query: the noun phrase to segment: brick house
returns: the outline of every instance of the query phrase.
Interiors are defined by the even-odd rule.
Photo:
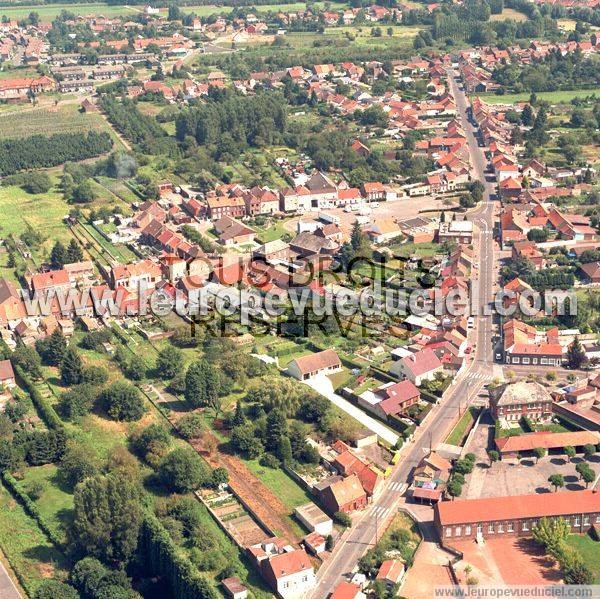
[[[207,205],[208,217],[212,220],[217,220],[224,216],[235,217],[246,216],[246,205],[244,200],[242,197],[234,196],[215,196],[207,199]]]
[[[256,235],[255,231],[233,218],[225,215],[214,223],[214,227],[219,237],[219,242],[221,245],[228,246],[239,244],[253,243]]]
[[[520,381],[515,383],[507,384],[490,390],[490,410],[495,420],[518,421],[524,416],[537,421],[547,420],[551,417],[553,400],[549,392],[540,383]]]
[[[367,506],[367,495],[363,488],[357,475],[353,474],[345,478],[338,476],[333,476],[318,484],[314,488],[320,501],[327,512],[333,515],[339,511],[346,513],[350,513],[363,508]]]
[[[539,250],[534,242],[530,241],[520,241],[514,243],[512,249],[512,260],[516,260],[518,258],[525,258],[531,261],[535,265],[536,270],[540,270],[544,265],[543,253]]]
[[[580,490],[545,494],[542,501],[539,494],[439,502],[434,509],[434,522],[442,544],[451,544],[452,540],[503,537],[530,537],[534,527],[542,517],[560,517],[568,521],[573,533],[586,533],[594,526],[600,526],[600,495],[594,490]]]
[[[57,270],[34,274],[30,279],[30,287],[32,292],[36,295],[53,291],[57,293],[66,293],[72,286],[68,271],[63,269],[61,270]]]

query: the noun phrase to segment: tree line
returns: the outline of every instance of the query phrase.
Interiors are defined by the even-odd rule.
[[[107,132],[99,132],[91,131],[87,133],[60,133],[49,136],[35,135],[19,139],[7,139],[0,142],[0,176],[11,175],[26,169],[47,168],[56,166],[69,161],[80,161],[101,155],[110,151],[113,145],[111,138]]]

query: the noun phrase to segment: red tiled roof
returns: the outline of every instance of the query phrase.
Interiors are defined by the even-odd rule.
[[[424,349],[402,359],[402,363],[407,369],[411,371],[414,376],[418,376],[431,371],[441,366],[441,362],[432,349]]]
[[[324,369],[330,367],[341,366],[341,362],[336,352],[332,349],[328,349],[323,351],[297,358],[294,361],[301,373],[306,374]]]
[[[495,441],[498,448],[502,453],[524,451],[530,451],[536,448],[542,448],[547,449],[560,448],[568,446],[576,447],[588,444],[596,444],[600,442],[600,433],[593,431],[557,432],[556,433],[548,432],[536,432],[510,437],[500,438]]]
[[[313,568],[312,567],[310,559],[304,550],[296,550],[290,552],[284,553],[271,557],[265,567],[272,570],[273,575],[275,579],[281,578]]]
[[[552,493],[523,495],[465,500],[447,501],[438,503],[435,508],[436,516],[442,525],[448,525],[505,520],[524,518],[534,518],[598,512],[600,508],[600,493],[590,490],[583,490]]]
[[[10,360],[2,360],[0,363],[0,381],[10,380],[14,379],[14,374],[12,366]]]
[[[357,595],[361,592],[360,586],[346,581],[343,581],[339,583],[330,596],[330,599],[355,599]]]

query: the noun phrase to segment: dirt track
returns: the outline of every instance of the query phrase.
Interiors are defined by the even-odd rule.
[[[282,537],[293,543],[298,543],[299,539],[292,529],[286,519],[289,511],[270,489],[265,486],[238,458],[229,454],[217,451],[211,451],[212,447],[218,447],[218,439],[210,433],[205,433],[203,438],[191,441],[192,446],[214,467],[225,467],[229,473],[229,484],[231,488],[253,512],[258,519],[278,536]]]

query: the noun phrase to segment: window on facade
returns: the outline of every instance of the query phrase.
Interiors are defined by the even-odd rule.
[[[524,531],[528,531],[529,529],[529,523],[526,521],[522,523],[522,530]]]
[[[451,537],[452,533],[452,532],[451,528],[446,528],[445,532],[445,536],[447,537]]]
[[[465,528],[465,534],[466,536],[471,535],[472,529],[470,525],[466,525]]]
[[[498,526],[498,531],[497,531],[499,534],[504,532],[504,526],[501,522]]]
[[[579,517],[576,516],[574,519],[574,526],[578,526],[580,525],[580,521]]]
[[[583,524],[585,525],[589,525],[590,523],[590,519],[587,515],[583,517]]]
[[[530,359],[528,358],[523,358],[522,361],[523,364],[528,364],[530,363]]]
[[[488,526],[488,533],[493,534],[494,532],[494,524],[492,523],[491,522]]]
[[[458,525],[455,529],[455,536],[461,536],[462,528],[459,526]]]
[[[510,532],[514,532],[514,527],[512,522],[509,522],[507,525],[507,531]]]

